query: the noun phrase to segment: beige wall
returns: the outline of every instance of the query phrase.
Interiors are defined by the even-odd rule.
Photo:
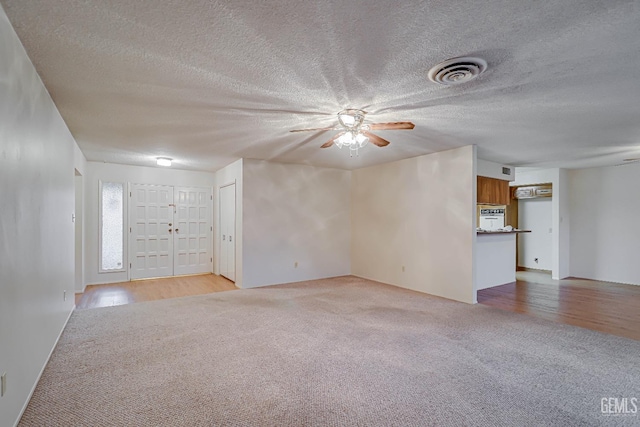
[[[568,172],[569,177],[570,229],[571,234],[570,247],[570,268],[571,276],[598,280],[640,285],[640,223],[639,219],[640,205],[640,163],[631,163],[626,165],[572,170]]]
[[[74,159],[75,142],[31,63],[4,12],[0,6],[0,192],[2,199],[0,206],[0,372],[7,375],[6,393],[0,400],[0,426],[11,426],[16,423],[74,306],[74,224],[71,217],[75,210]]]
[[[243,201],[243,287],[252,287],[346,275],[350,273],[350,192],[351,172],[343,170],[245,159],[243,167],[244,194]]]
[[[475,303],[474,277],[475,221],[476,198],[475,191],[475,147],[469,146],[357,170],[352,174],[352,243],[351,248],[352,274],[414,290],[469,303]]]

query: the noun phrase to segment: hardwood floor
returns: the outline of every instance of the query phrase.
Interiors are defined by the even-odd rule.
[[[529,271],[519,271],[517,275],[517,281],[513,283],[478,291],[478,303],[514,312],[526,314],[562,323],[590,329],[640,341],[640,286],[621,284],[580,279],[552,280],[549,274]]]
[[[86,309],[121,305],[147,301],[210,293],[237,289],[234,283],[224,277],[211,274],[184,276],[143,280],[100,285],[93,285],[87,286],[84,293],[75,295],[76,309]]]

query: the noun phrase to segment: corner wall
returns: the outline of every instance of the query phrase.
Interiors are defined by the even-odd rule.
[[[350,198],[351,172],[343,170],[245,159],[243,166],[244,195],[243,200],[243,287],[247,288],[346,275],[350,274]]]
[[[353,171],[352,179],[352,243],[351,248],[352,274],[373,280],[468,303],[476,302],[474,284],[474,257],[476,233],[475,215],[476,203],[475,146],[466,146],[461,148],[408,159]]]
[[[573,170],[569,171],[571,222],[571,275],[576,277],[631,284],[640,285],[640,265],[638,257],[640,253],[640,223],[639,219],[640,205],[640,162],[626,165]]]
[[[7,375],[7,392],[0,400],[0,426],[11,426],[16,424],[74,306],[74,227],[72,216],[75,210],[74,158],[75,142],[22,46],[5,13],[0,6],[0,192],[2,199],[0,206],[0,372]]]

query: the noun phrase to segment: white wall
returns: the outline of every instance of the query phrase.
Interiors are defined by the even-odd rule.
[[[128,271],[116,272],[99,272],[99,181],[128,183],[201,187],[212,188],[215,181],[214,173],[186,171],[162,167],[149,167],[133,166],[96,162],[87,162],[87,169],[85,179],[85,228],[86,232],[85,247],[85,276],[86,284],[96,284],[120,282],[128,280]],[[125,217],[124,226],[128,231],[128,198],[125,198]],[[128,245],[125,239],[125,261],[128,257]]]
[[[628,165],[574,170],[569,171],[571,195],[570,199],[571,219],[571,275],[577,277],[640,285],[640,185],[640,162]]]
[[[515,186],[551,183],[553,188],[552,205],[552,261],[551,270],[553,279],[561,279],[570,276],[570,220],[569,197],[568,176],[566,170],[555,168],[546,169],[528,168],[516,168],[516,178],[510,185]]]
[[[74,212],[74,150],[75,142],[31,63],[4,12],[0,6],[0,193],[2,197],[0,205],[0,372],[7,374],[7,388],[5,396],[0,399],[0,426],[11,426],[16,423],[74,306],[74,225],[71,219]],[[66,289],[67,300],[62,299]]]
[[[509,181],[513,181],[515,178],[515,168],[511,166],[497,163],[481,159],[477,159],[477,175],[480,176]],[[511,175],[507,175],[503,173],[503,167],[509,168],[511,172]]]
[[[83,221],[84,211],[84,183],[83,178],[76,169],[76,175],[74,179],[75,185],[75,236],[74,240],[75,250],[75,285],[74,287],[75,293],[82,293],[84,290],[85,277],[84,279],[84,236],[85,238]]]
[[[518,228],[527,230],[531,230],[531,233],[522,233],[518,235],[518,266],[535,269],[551,271],[553,263],[552,220],[552,198],[536,198],[534,199],[522,199],[517,201],[518,205]],[[537,257],[538,262],[534,262]]]
[[[235,238],[235,252],[236,274],[235,285],[240,288],[244,288],[243,281],[243,259],[242,255],[243,251],[243,159],[240,159],[215,172],[214,198],[214,273],[220,275],[220,269],[219,263],[220,257],[220,219],[219,192],[220,188],[230,184],[235,183],[236,187]]]
[[[498,233],[496,234],[478,234],[476,244],[475,258],[476,262],[476,290],[479,290],[514,282],[516,279],[516,234],[510,233]]]
[[[352,274],[362,277],[460,301],[475,303],[474,274],[474,255],[476,235],[476,222],[475,218],[476,200],[475,147],[468,146],[460,148],[357,170],[352,174]]]
[[[86,233],[84,222],[84,213],[85,177],[87,166],[87,160],[77,144],[75,142],[74,147],[75,190],[75,282],[75,292],[80,293],[84,291],[85,285],[85,276],[84,272],[85,264],[85,255]]]
[[[243,200],[243,287],[247,288],[275,284],[332,277],[350,274],[350,244],[351,236],[350,197],[351,175],[349,171],[294,164],[287,164],[245,159],[243,166],[244,195]]]

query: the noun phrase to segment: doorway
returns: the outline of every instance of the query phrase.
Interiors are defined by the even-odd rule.
[[[552,268],[552,199],[548,197],[543,198],[534,198],[518,200],[518,227],[527,230],[531,230],[531,233],[523,234],[518,236],[518,253],[517,266],[521,268],[540,270],[551,272]]]
[[[129,210],[129,241],[130,279],[140,279],[212,272],[211,237],[211,209],[212,203],[211,190],[207,188],[162,186],[164,185],[131,184]]]
[[[235,282],[235,226],[236,204],[236,189],[235,183],[220,188],[219,193],[220,225],[220,274],[225,277]]]

